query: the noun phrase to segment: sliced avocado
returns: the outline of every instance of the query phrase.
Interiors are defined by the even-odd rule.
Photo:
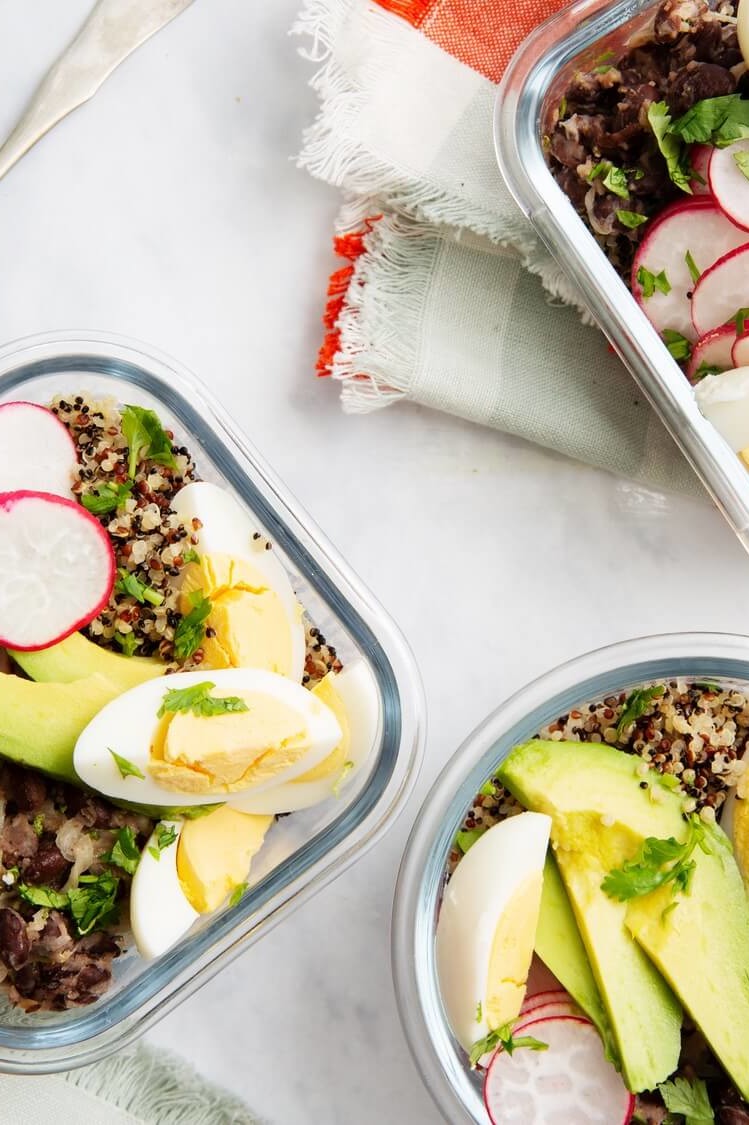
[[[749,900],[727,836],[719,827],[706,826],[706,844],[710,849],[709,855],[698,849],[693,855],[696,865],[689,894],[673,898],[667,887],[629,903],[625,919],[628,928],[669,982],[744,1098],[749,1100],[749,1052],[746,1045],[749,1028]]]
[[[9,651],[10,655],[28,676],[38,682],[68,683],[93,675],[105,676],[119,690],[114,694],[120,694],[146,681],[164,674],[165,665],[156,659],[135,656],[129,657],[109,651],[89,640],[80,633],[74,633],[62,641],[46,649],[33,652]]]
[[[678,797],[655,781],[663,803],[652,801],[648,792],[639,787],[638,760],[608,746],[536,740],[514,749],[499,771],[500,780],[526,808],[552,816],[552,845],[594,975],[613,1028],[625,1082],[632,1093],[653,1089],[675,1071],[680,1056],[682,1011],[669,986],[632,937],[625,923],[626,905],[611,898],[600,888],[607,873],[635,855],[646,836],[685,838],[687,829]]]
[[[596,1026],[603,1040],[607,1055],[614,1064],[619,1066],[617,1046],[609,1018],[594,977],[566,890],[553,855],[549,854],[545,863],[542,897],[535,944],[536,953]]]
[[[0,674],[0,755],[20,764],[25,765],[66,781],[81,785],[73,767],[73,752],[78,735],[99,710],[119,694],[119,688],[101,675],[88,676],[73,683],[36,683],[14,675]]]

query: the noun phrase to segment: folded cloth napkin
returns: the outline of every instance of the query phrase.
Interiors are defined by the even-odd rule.
[[[257,1120],[239,1100],[198,1077],[189,1065],[169,1053],[139,1046],[96,1064],[66,1074],[32,1077],[0,1076],[0,1122],[28,1125],[184,1125],[257,1125]]]
[[[318,373],[340,381],[343,409],[362,413],[408,399],[514,434],[589,463],[665,490],[701,491],[675,445],[589,317],[575,289],[535,235],[504,187],[492,148],[492,113],[498,82],[514,50],[534,25],[563,6],[560,0],[308,0],[292,31],[308,38],[301,52],[318,66],[312,82],[322,102],[318,118],[307,132],[299,164],[345,191],[334,247],[346,263],[331,276],[325,320],[327,331],[318,362]]]

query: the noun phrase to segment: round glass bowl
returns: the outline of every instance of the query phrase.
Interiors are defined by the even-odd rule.
[[[476,793],[514,747],[536,735],[543,726],[580,705],[654,680],[691,679],[748,687],[749,683],[749,639],[731,634],[687,633],[645,637],[600,649],[562,665],[538,679],[504,702],[472,733],[440,775],[424,803],[407,844],[396,888],[392,933],[393,974],[400,1015],[413,1057],[430,1094],[450,1125],[488,1124],[479,1076],[469,1070],[466,1056],[452,1035],[442,1007],[435,962],[435,932],[446,864],[453,842]]]

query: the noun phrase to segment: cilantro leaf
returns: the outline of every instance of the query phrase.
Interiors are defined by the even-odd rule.
[[[688,339],[678,332],[670,329],[665,329],[661,335],[670,353],[675,360],[680,361],[688,360],[691,354],[691,345]]]
[[[462,830],[457,833],[455,842],[458,849],[465,855],[469,850],[484,833],[486,830],[485,826],[471,829]]]
[[[602,178],[602,183],[607,189],[621,198],[629,199],[629,192],[626,171],[606,160],[597,163],[590,171],[587,178],[591,182],[598,178]]]
[[[657,290],[666,296],[671,290],[671,285],[664,270],[661,270],[659,274],[654,274],[645,267],[640,265],[635,278],[641,286],[643,291],[642,295],[644,299],[652,297]]]
[[[156,840],[159,851],[165,850],[175,842],[177,838],[177,832],[174,826],[161,823],[156,827]]]
[[[206,681],[183,689],[168,690],[156,715],[160,718],[168,713],[191,712],[200,717],[210,717],[227,713],[248,711],[248,705],[238,696],[218,697],[214,698],[210,696],[210,691],[216,687],[215,683]]]
[[[205,623],[210,615],[212,608],[212,604],[210,600],[204,597],[202,589],[189,594],[189,598],[192,608],[182,619],[176,627],[174,639],[174,649],[177,660],[183,662],[190,658],[200,646],[205,636]]]
[[[695,382],[708,375],[719,374],[726,370],[725,368],[717,365],[707,363],[705,360],[698,367],[693,378]]]
[[[68,893],[70,911],[81,936],[91,932],[95,929],[101,929],[114,919],[116,912],[116,900],[119,884],[119,879],[107,871],[97,875],[82,875],[79,880],[78,887]]]
[[[141,780],[145,780],[145,776],[139,768],[125,758],[118,754],[110,748],[108,748],[117,766],[122,778],[129,776],[133,776]]]
[[[737,151],[733,153],[733,160],[745,178],[749,179],[749,151]]]
[[[629,229],[635,229],[648,221],[648,216],[640,213],[627,210],[616,210],[616,216],[619,222],[625,227]]]
[[[476,1008],[476,1022],[481,1023],[483,1018],[482,1009],[482,1002],[478,1000]]]
[[[122,507],[131,494],[133,487],[133,482],[129,481],[123,484],[118,484],[106,482],[97,489],[83,494],[81,498],[81,503],[87,511],[97,516],[105,515]]]
[[[136,575],[124,568],[118,568],[119,577],[115,585],[115,592],[133,597],[141,604],[148,603],[155,606],[163,604],[164,596],[138,579]]]
[[[689,167],[685,148],[679,136],[674,135],[669,108],[665,101],[651,103],[647,112],[647,118],[661,153],[665,160],[670,178],[684,192],[692,194],[690,183],[691,172]]]
[[[140,851],[137,845],[135,834],[132,828],[128,826],[120,829],[110,852],[103,857],[104,861],[117,866],[129,874],[134,874],[140,859]]]
[[[68,894],[46,886],[34,886],[18,882],[15,887],[21,897],[27,902],[35,906],[63,910],[67,909],[69,904]]]
[[[148,846],[147,850],[148,850],[149,854],[157,861],[161,860],[160,859],[160,853],[158,848],[154,846]]]
[[[704,99],[696,103],[670,126],[671,132],[687,143],[710,143],[722,147],[744,137],[749,137],[749,102],[743,99],[737,93],[714,98]]]
[[[749,318],[749,307],[740,307],[731,319],[735,325],[737,335],[742,335],[746,330],[746,323]]]
[[[648,688],[633,690],[627,698],[616,726],[617,734],[621,737],[625,730],[638,719],[643,716],[652,702],[664,694],[664,689],[662,685],[654,685]]]
[[[690,275],[692,282],[696,284],[699,280],[701,276],[701,272],[695,262],[690,250],[688,249],[685,254],[685,259]]]
[[[548,1044],[529,1036],[514,1037],[512,1033],[513,1024],[509,1023],[497,1029],[490,1031],[487,1036],[473,1044],[469,1056],[470,1065],[473,1069],[483,1056],[501,1045],[511,1056],[516,1049],[524,1048],[536,1051],[544,1051],[548,1049]]]
[[[198,563],[200,562],[200,554],[192,547],[182,553],[181,557],[182,557],[183,564]]]
[[[40,838],[44,831],[45,818],[43,813],[37,813],[33,820],[33,829],[36,836]]]
[[[633,859],[624,862],[621,867],[611,870],[601,884],[603,891],[610,897],[619,901],[626,901],[647,895],[667,884],[672,884],[674,894],[689,892],[696,865],[691,857],[697,847],[708,847],[703,824],[698,817],[692,817],[689,822],[689,832],[683,844],[673,838],[659,839],[651,837],[646,839]]]
[[[125,656],[129,657],[133,656],[137,648],[141,642],[136,638],[134,633],[122,633],[117,630],[114,635],[114,640],[121,648]]]
[[[715,1119],[705,1083],[700,1079],[689,1080],[685,1078],[676,1078],[670,1081],[659,1085],[658,1089],[669,1112],[683,1114],[685,1118],[685,1125],[710,1125]]]
[[[232,907],[238,905],[248,887],[248,882],[243,882],[236,885],[229,899],[229,906]]]
[[[172,449],[172,444],[154,411],[133,405],[126,405],[122,412],[122,430],[128,444],[129,452],[128,474],[132,480],[136,476],[138,465],[145,460],[174,468],[176,464]]]

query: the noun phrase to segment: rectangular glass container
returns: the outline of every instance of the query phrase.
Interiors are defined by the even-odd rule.
[[[578,0],[538,28],[524,42],[507,69],[497,97],[494,124],[495,146],[500,167],[511,193],[561,267],[578,286],[596,320],[693,467],[745,547],[749,550],[749,473],[715,429],[700,414],[692,388],[657,333],[554,178],[546,162],[543,147],[544,124],[552,107],[557,106],[576,69],[590,69],[604,52],[625,53],[629,41],[649,27],[661,0]]]
[[[379,838],[405,801],[415,779],[423,746],[423,694],[412,656],[396,627],[201,384],[167,357],[115,337],[70,334],[35,337],[0,349],[0,401],[23,400],[46,404],[56,392],[69,397],[81,392],[153,408],[178,441],[191,449],[199,476],[230,489],[272,542],[304,607],[345,663],[356,657],[367,662],[377,684],[380,717],[378,740],[359,776],[336,799],[283,819],[253,866],[250,889],[238,905],[204,917],[172,950],[154,962],[145,962],[133,948],[114,961],[111,989],[92,1006],[30,1015],[0,1001],[0,1070],[15,1073],[47,1073],[89,1063],[124,1046],[213,976],[220,968],[269,931],[272,926],[346,868]]]

